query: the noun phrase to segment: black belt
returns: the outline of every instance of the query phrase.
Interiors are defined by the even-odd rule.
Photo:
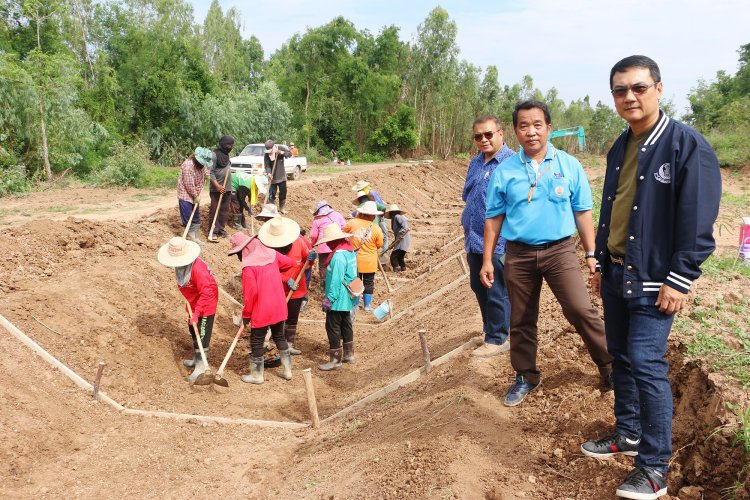
[[[508,241],[509,244],[513,244],[517,245],[526,249],[535,250],[543,250],[559,244],[565,242],[570,239],[570,236],[557,240],[540,244],[529,244],[519,241]]]
[[[624,255],[620,255],[609,253],[609,258],[610,262],[616,265],[623,266],[624,266],[624,260],[625,256]]]

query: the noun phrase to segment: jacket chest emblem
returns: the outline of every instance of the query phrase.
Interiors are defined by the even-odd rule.
[[[670,163],[666,163],[661,165],[656,173],[654,173],[654,176],[657,181],[664,184],[670,184],[671,182]]]

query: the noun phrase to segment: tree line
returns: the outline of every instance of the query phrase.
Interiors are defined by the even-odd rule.
[[[504,85],[498,67],[480,68],[458,57],[457,27],[447,11],[437,6],[420,24],[413,42],[402,42],[398,26],[384,26],[376,35],[338,16],[328,23],[294,35],[266,61],[259,39],[241,37],[242,16],[234,7],[224,12],[215,0],[201,25],[194,22],[192,6],[184,0],[4,0],[0,5],[0,174],[0,193],[66,172],[90,179],[117,170],[129,158],[175,166],[197,145],[211,146],[225,132],[234,135],[239,146],[271,138],[298,143],[313,162],[335,148],[341,158],[370,161],[399,156],[444,158],[465,155],[472,150],[471,124],[475,116],[492,112],[509,124],[513,106],[519,99],[535,97],[548,103],[558,127],[584,125],[590,152],[603,153],[625,124],[610,107],[584,98],[565,104],[554,88],[544,92],[534,87],[532,76]]]

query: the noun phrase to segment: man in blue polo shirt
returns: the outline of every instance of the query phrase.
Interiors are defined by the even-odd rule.
[[[476,297],[480,309],[483,325],[484,343],[471,354],[476,357],[489,357],[498,355],[509,350],[508,342],[510,315],[510,305],[504,279],[504,265],[502,261],[505,250],[505,240],[500,238],[493,253],[494,281],[489,289],[484,287],[479,278],[479,272],[482,266],[483,236],[486,207],[486,196],[490,178],[495,169],[507,158],[515,154],[504,143],[503,129],[499,119],[491,115],[476,117],[473,126],[473,137],[479,151],[469,164],[462,196],[465,206],[461,217],[464,234],[466,257],[470,272],[470,286]]]
[[[494,279],[493,253],[500,232],[507,241],[506,248],[505,277],[511,305],[510,336],[511,363],[517,375],[504,400],[505,406],[516,406],[542,382],[537,362],[537,326],[542,280],[546,281],[562,308],[564,316],[574,326],[586,345],[593,360],[598,367],[603,386],[611,389],[611,358],[607,352],[603,322],[591,302],[586,285],[582,278],[573,236],[577,228],[585,253],[586,263],[592,276],[596,270],[591,190],[581,164],[574,158],[547,142],[551,129],[551,116],[545,104],[534,100],[527,100],[516,105],[513,115],[514,128],[522,150],[503,162],[492,174],[488,190],[484,240],[483,263],[479,276],[485,286],[491,287]]]

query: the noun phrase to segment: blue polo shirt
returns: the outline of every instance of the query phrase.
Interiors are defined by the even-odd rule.
[[[527,198],[532,184],[537,176],[531,161],[521,149],[518,153],[507,159],[491,174],[486,201],[486,219],[505,214],[501,234],[507,241],[515,241],[531,244],[541,244],[561,239],[572,235],[576,230],[574,212],[591,210],[593,205],[590,186],[582,166],[578,160],[548,143],[546,156],[538,168],[539,173],[544,172],[537,182],[530,203]]]

